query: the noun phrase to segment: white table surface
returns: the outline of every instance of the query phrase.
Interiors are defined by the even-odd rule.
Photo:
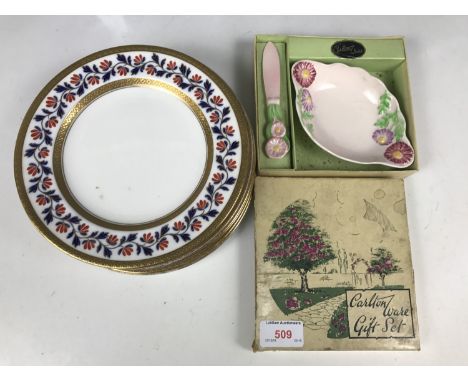
[[[0,195],[0,364],[353,364],[468,364],[468,175],[468,119],[466,115],[468,100],[468,18],[370,17],[17,17],[2,17],[0,21],[0,98],[0,176],[2,188]],[[263,33],[325,35],[406,35],[421,171],[405,180],[415,276],[422,351],[418,352],[283,352],[254,354],[251,350],[254,328],[254,237],[252,209],[239,228],[222,247],[203,260],[185,269],[167,274],[141,277],[119,274],[82,263],[60,252],[35,230],[21,207],[13,179],[13,150],[18,128],[29,105],[47,81],[67,65],[94,51],[123,44],[149,44],[170,47],[184,52],[207,64],[231,85],[254,122],[252,43],[255,35]]]

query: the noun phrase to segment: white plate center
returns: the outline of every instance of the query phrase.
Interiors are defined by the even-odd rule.
[[[190,108],[179,98],[165,89],[149,87],[131,87],[117,90],[106,94],[89,105],[76,120],[70,130],[64,146],[63,163],[64,174],[70,190],[79,203],[91,213],[101,218],[115,223],[130,224],[143,223],[164,216],[177,208],[190,196],[197,186],[203,174],[207,153],[205,137],[200,123]]]

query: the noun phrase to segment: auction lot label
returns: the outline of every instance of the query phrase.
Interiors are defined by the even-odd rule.
[[[303,323],[300,321],[260,321],[260,345],[265,348],[272,347],[302,347],[304,344]]]

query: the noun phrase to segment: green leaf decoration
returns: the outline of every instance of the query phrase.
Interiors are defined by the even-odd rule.
[[[278,120],[283,121],[283,113],[281,108],[279,104],[268,104],[267,109],[267,114],[268,120],[267,124],[265,128],[265,137],[268,139],[272,137],[271,131],[272,125],[275,120]]]
[[[302,123],[311,131],[313,128],[314,127],[312,121],[313,117],[312,113],[304,111],[301,114]]]
[[[283,113],[281,108],[279,104],[268,104],[267,108],[267,112],[269,124],[276,120],[283,120]]]
[[[396,125],[394,124],[398,123],[398,118],[397,111],[393,111],[395,112],[389,113],[387,114],[389,119],[392,123],[392,125]]]
[[[389,92],[385,91],[379,98],[378,112],[381,117],[376,121],[374,125],[380,128],[386,128],[391,130],[394,132],[395,140],[399,141],[405,136],[406,124],[403,116],[398,107],[394,112],[390,112],[390,108],[391,100]]]
[[[390,121],[389,116],[390,115],[386,114],[384,115],[376,121],[375,126],[377,126],[381,128],[387,128],[389,124]]]
[[[404,137],[406,128],[406,125],[402,115],[401,116],[401,112],[397,111],[396,114],[397,115],[396,120],[394,124],[394,130],[395,138],[398,142],[399,141]]]
[[[387,90],[380,96],[378,110],[379,114],[383,114],[389,111],[391,98],[390,100],[390,95]]]

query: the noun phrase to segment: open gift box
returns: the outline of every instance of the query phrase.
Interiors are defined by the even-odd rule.
[[[418,171],[418,157],[404,42],[402,37],[343,39],[345,38],[261,35],[255,41],[255,72],[257,159],[257,177],[255,187],[256,271],[256,336],[253,347],[259,350],[419,350],[419,341],[413,273],[407,222],[403,178]],[[394,168],[378,164],[360,164],[341,159],[320,148],[304,131],[294,105],[295,91],[291,78],[291,68],[298,60],[312,60],[327,64],[338,62],[364,69],[382,81],[398,101],[406,122],[406,134],[414,149],[414,161],[408,168]],[[263,52],[267,42],[273,42],[279,54],[281,76],[280,105],[290,143],[289,153],[281,159],[268,158],[264,148],[268,135],[264,133],[268,123],[267,104],[263,80]]]

